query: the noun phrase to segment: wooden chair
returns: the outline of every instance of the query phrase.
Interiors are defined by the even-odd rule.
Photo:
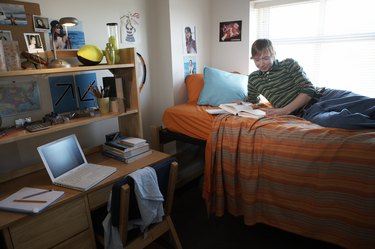
[[[139,231],[134,236],[134,231],[128,231],[128,221],[134,218],[140,217],[137,203],[134,191],[134,180],[129,176],[114,184],[112,191],[112,224],[118,226],[121,240],[125,249],[149,248],[147,246],[168,232],[168,243],[172,245],[177,249],[183,249],[170,216],[172,208],[175,187],[177,175],[178,163],[173,159],[169,159],[153,166],[157,174],[159,188],[164,197],[164,201],[163,205],[165,214],[161,222],[152,224],[148,227],[147,232],[143,233]],[[104,246],[104,236],[95,232],[97,241]],[[119,196],[118,201],[113,197],[117,195],[119,190]]]

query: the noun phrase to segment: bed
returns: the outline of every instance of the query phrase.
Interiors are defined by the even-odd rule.
[[[209,213],[220,216],[227,212],[236,216],[242,216],[245,224],[250,225],[262,223],[304,236],[332,243],[347,248],[375,248],[375,130],[353,131],[322,127],[300,118],[289,115],[273,118],[250,119],[227,114],[211,115],[204,111],[215,107],[198,105],[197,100],[204,89],[206,83],[206,75],[194,75],[187,78],[188,99],[187,103],[168,108],[163,115],[164,128],[173,134],[177,134],[205,141],[205,162],[203,194]],[[189,91],[189,83],[199,85],[197,92]]]

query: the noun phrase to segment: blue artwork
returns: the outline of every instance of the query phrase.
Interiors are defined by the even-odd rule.
[[[73,112],[79,110],[83,110],[88,108],[97,106],[96,102],[96,98],[90,93],[89,87],[90,85],[97,86],[95,73],[84,74],[63,76],[49,77],[50,90],[52,98],[54,112],[59,114]]]
[[[83,25],[81,21],[80,22],[79,20],[78,25],[71,27],[68,28],[68,33],[70,40],[72,49],[78,49],[85,45],[85,38],[83,29]]]
[[[186,76],[192,74],[196,74],[196,69],[197,65],[196,60],[196,56],[184,56],[184,78],[186,78]]]
[[[75,79],[78,96],[78,105],[80,110],[82,110],[97,106],[97,104],[96,97],[92,95],[90,90],[90,86],[97,86],[96,79],[96,74],[94,73],[89,73],[85,74],[80,74],[75,76]]]

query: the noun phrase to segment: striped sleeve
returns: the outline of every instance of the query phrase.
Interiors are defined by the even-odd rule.
[[[273,65],[270,71],[263,73],[258,70],[250,74],[248,85],[248,102],[257,103],[260,94],[264,96],[275,108],[279,108],[284,107],[294,100],[299,94],[303,93],[312,97],[315,95],[316,89],[308,78],[303,70],[295,60],[291,59],[286,59],[280,62],[276,60]]]
[[[292,59],[286,59],[285,62],[289,64],[288,71],[289,69],[290,75],[290,76],[295,84],[300,90],[299,94],[300,93],[304,93],[312,97],[314,97],[314,96],[316,89],[308,78],[302,67],[298,64],[298,62]]]

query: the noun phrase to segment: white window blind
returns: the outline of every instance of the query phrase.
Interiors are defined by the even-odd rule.
[[[298,61],[314,85],[347,90],[375,98],[375,16],[373,12],[375,8],[375,1],[371,0],[316,0],[314,1],[302,1],[285,4],[281,1],[251,1],[250,8],[250,43],[259,38],[268,38],[273,42],[276,52],[276,58],[280,60],[287,58],[292,58]],[[257,69],[251,60],[250,65],[250,72]]]

